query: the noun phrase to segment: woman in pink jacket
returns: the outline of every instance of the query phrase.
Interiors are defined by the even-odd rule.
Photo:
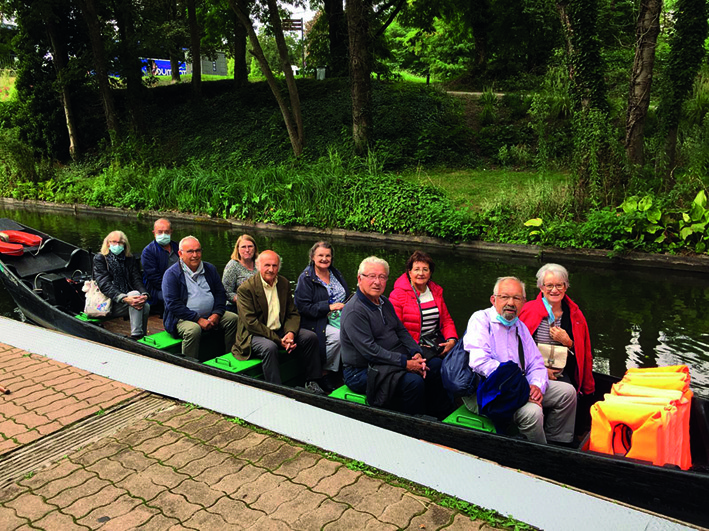
[[[423,347],[425,357],[430,358],[438,356],[443,358],[454,345],[458,337],[455,325],[449,313],[443,298],[441,287],[431,280],[436,265],[427,253],[416,250],[406,262],[406,272],[397,279],[389,298],[394,307],[397,315],[414,339]]]

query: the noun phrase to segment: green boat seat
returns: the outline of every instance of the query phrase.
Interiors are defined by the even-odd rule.
[[[348,401],[362,404],[366,404],[366,396],[361,394],[356,393],[350,390],[347,385],[342,385],[342,386],[334,390],[329,396],[333,398],[337,398]]]
[[[490,419],[471,412],[465,405],[462,405],[442,421],[445,423],[465,427],[492,433],[496,433],[495,427]]]
[[[262,359],[254,358],[247,360],[237,360],[232,354],[225,354],[205,362],[203,364],[230,372],[235,373],[240,373],[255,377],[262,377]]]
[[[170,333],[166,331],[161,332],[145,336],[138,341],[139,342],[157,349],[170,352],[179,352],[181,348],[182,339],[173,337]]]
[[[82,321],[96,324],[101,323],[111,318],[109,317],[89,317],[86,313],[82,312],[76,315],[75,314],[75,318]]]

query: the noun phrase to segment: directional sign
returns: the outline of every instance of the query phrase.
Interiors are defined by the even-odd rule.
[[[303,19],[282,19],[282,26],[284,31],[303,31]]]

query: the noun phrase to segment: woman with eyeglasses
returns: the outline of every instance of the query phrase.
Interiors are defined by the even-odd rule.
[[[561,265],[550,263],[542,266],[536,274],[537,282],[540,292],[536,299],[527,302],[522,309],[519,318],[528,328],[537,343],[541,344],[567,347],[568,351],[565,368],[558,370],[547,368],[549,379],[564,381],[573,385],[579,393],[591,396],[596,388],[592,372],[592,352],[587,322],[578,305],[569,298],[566,292],[570,285],[568,271]]]
[[[407,260],[404,273],[396,281],[389,298],[398,316],[413,338],[422,348],[424,356],[429,360],[436,357],[444,357],[454,346],[458,336],[454,322],[449,313],[443,298],[443,288],[431,280],[435,267],[433,260],[427,253],[417,250]]]
[[[104,238],[100,253],[95,256],[93,264],[93,274],[100,290],[104,295],[112,300],[112,308],[109,316],[129,316],[131,329],[131,338],[137,340],[146,335],[150,306],[147,302],[148,292],[142,281],[142,276],[139,265],[131,253],[130,245],[126,235],[121,231],[113,231]]]
[[[255,266],[255,260],[258,254],[258,247],[253,237],[247,234],[242,234],[237,240],[233,251],[231,255],[231,259],[226,265],[223,272],[222,280],[227,296],[227,310],[236,312],[237,288],[244,282],[257,273]]]
[[[340,342],[340,313],[349,294],[348,285],[340,271],[333,266],[334,252],[331,243],[324,241],[318,241],[309,250],[309,264],[303,271],[299,277],[294,295],[294,302],[301,316],[301,327],[315,332],[318,337],[323,370],[327,386],[334,387],[339,383],[337,375],[341,367]]]

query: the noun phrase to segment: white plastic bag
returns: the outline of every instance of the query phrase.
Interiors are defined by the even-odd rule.
[[[105,317],[110,313],[111,307],[111,300],[101,292],[95,280],[89,280],[84,283],[82,290],[86,293],[86,297],[84,313],[89,317]]]

